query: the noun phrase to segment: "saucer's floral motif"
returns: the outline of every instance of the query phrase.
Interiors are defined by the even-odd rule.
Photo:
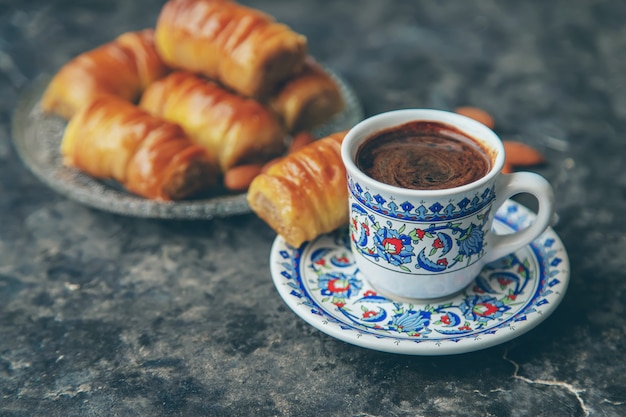
[[[410,336],[417,337],[431,332],[430,327],[431,311],[425,310],[415,310],[411,304],[407,309],[401,304],[394,303],[395,309],[394,314],[388,324],[389,328],[399,332],[403,332]]]
[[[389,298],[375,291],[362,276],[354,261],[350,247],[354,229],[350,228],[323,236],[299,249],[285,247],[275,253],[280,261],[280,281],[289,288],[288,296],[307,309],[308,314],[298,313],[310,322],[316,316],[322,318],[322,325],[332,325],[355,343],[362,338],[373,337],[375,341],[391,338],[397,346],[402,340],[416,344],[433,343],[439,350],[443,343],[479,342],[483,337],[492,337],[502,329],[514,331],[519,324],[538,320],[549,306],[566,286],[568,277],[559,266],[568,259],[553,234],[544,236],[528,247],[484,267],[480,275],[462,293],[442,300],[405,302]],[[446,228],[417,228],[408,232],[401,230],[377,234],[380,229],[370,223],[370,238],[377,236],[380,247],[371,251],[382,257],[384,247],[386,255],[402,264],[405,255],[400,255],[416,240],[427,240],[431,250],[426,254],[443,256],[451,251],[452,240],[467,236],[462,242],[468,240],[463,253],[457,256],[469,257],[481,251],[479,232],[482,225],[475,225],[452,232],[455,223]],[[513,203],[506,203],[499,215],[512,221],[515,227],[522,228],[528,225],[525,212],[518,213],[519,206]],[[383,348],[390,352],[394,348]]]
[[[345,229],[333,234],[333,245],[321,246],[312,252],[309,262],[300,266],[314,273],[317,278],[312,288],[313,292],[321,302],[334,305],[334,311],[353,324],[365,328],[371,328],[391,334],[399,333],[418,338],[428,338],[431,332],[448,335],[463,334],[481,329],[490,323],[508,317],[518,297],[524,293],[528,284],[534,277],[529,267],[529,259],[521,259],[515,254],[487,266],[472,286],[466,290],[466,295],[457,301],[419,306],[397,302],[382,295],[371,289],[363,291],[364,283],[353,261],[346,238]],[[425,232],[422,238],[431,233],[435,243],[442,237],[437,237],[440,233]],[[445,251],[446,244],[442,242],[437,249]]]
[[[394,333],[403,333],[409,336],[425,338],[433,331],[439,334],[463,334],[481,329],[492,321],[507,317],[518,296],[522,293],[533,276],[527,265],[529,261],[525,259],[521,260],[513,253],[499,264],[489,265],[483,272],[474,285],[466,290],[466,296],[458,301],[427,305],[419,308],[412,304],[402,304],[380,295],[371,289],[365,294],[359,294],[359,289],[363,288],[362,282],[356,281],[356,274],[351,274],[350,298],[342,299],[340,303],[333,302],[338,311],[354,324]],[[318,282],[322,284],[326,282],[327,273],[321,273]],[[381,303],[387,304],[385,311],[381,311]],[[360,312],[355,312],[353,305],[358,305]],[[514,279],[501,279],[507,276],[514,276]],[[326,294],[321,284],[321,296]],[[371,318],[376,317],[376,322]]]
[[[353,275],[347,275],[340,272],[330,272],[326,273],[322,273],[318,279],[319,290],[321,295],[325,296],[324,301],[331,300],[331,303],[341,308],[346,304],[346,300],[359,291],[362,287],[362,282]]]

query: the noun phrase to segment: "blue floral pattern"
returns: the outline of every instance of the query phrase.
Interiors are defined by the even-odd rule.
[[[395,222],[388,220],[382,224],[362,207],[354,203],[351,209],[350,234],[354,249],[375,262],[384,262],[389,269],[407,272],[422,270],[435,273],[461,269],[475,262],[484,255],[485,239],[485,230],[490,224],[490,206],[483,207],[481,212],[475,213],[473,217],[451,221],[421,223],[423,222]],[[442,205],[431,208],[439,211]],[[480,223],[473,223],[474,218]]]
[[[567,287],[569,276],[567,256],[557,236],[549,229],[531,245],[485,267],[478,278],[460,294],[435,302],[404,302],[390,299],[376,292],[362,277],[353,260],[350,244],[352,239],[346,229],[342,229],[331,234],[325,235],[299,249],[286,246],[274,253],[278,266],[273,272],[275,283],[286,302],[304,319],[330,334],[355,344],[393,352],[402,344],[411,343],[404,351],[415,354],[429,349],[446,350],[445,345],[449,343],[448,351],[473,350],[470,346],[484,346],[513,337],[513,333],[518,328],[532,327],[556,307]],[[508,202],[499,210],[496,223],[514,230],[526,227],[535,215],[513,202]],[[480,228],[475,225],[458,231],[454,239],[463,239],[464,257],[474,255],[480,251]],[[439,253],[447,252],[450,243],[439,228],[424,233],[423,238],[440,241],[436,246]],[[378,256],[396,256],[395,260],[400,264],[405,260],[401,247],[380,245]],[[377,238],[379,243],[387,239],[396,239],[405,246],[411,233],[399,232],[382,234]],[[389,339],[393,344],[384,344]]]

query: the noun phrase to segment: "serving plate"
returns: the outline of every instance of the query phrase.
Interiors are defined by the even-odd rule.
[[[40,76],[21,95],[12,120],[12,135],[14,144],[18,154],[26,166],[37,178],[57,192],[83,204],[106,211],[124,215],[149,218],[200,219],[209,219],[215,217],[223,217],[251,212],[244,193],[230,193],[223,189],[214,190],[209,194],[194,199],[172,202],[153,201],[127,192],[115,182],[96,179],[73,168],[64,166],[60,152],[60,145],[65,127],[66,121],[56,116],[43,113],[39,103],[51,76]],[[345,103],[344,110],[312,133],[319,138],[334,132],[349,129],[363,118],[361,106],[353,89],[338,75],[327,68],[325,69],[338,83]]]
[[[436,300],[396,300],[377,293],[357,268],[350,249],[348,231],[346,227],[304,244],[299,248],[290,247],[281,237],[277,237],[271,249],[270,264],[272,279],[279,294],[296,315],[320,331],[345,342],[365,348],[392,353],[412,355],[446,355],[463,353],[487,348],[513,339],[536,327],[554,311],[565,295],[569,281],[569,262],[566,250],[554,230],[550,228],[532,243],[502,259],[487,265],[476,280],[460,293]],[[513,232],[527,227],[536,218],[534,213],[515,201],[509,199],[496,213],[494,228],[497,233]]]

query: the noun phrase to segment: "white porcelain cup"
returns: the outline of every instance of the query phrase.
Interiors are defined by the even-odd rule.
[[[513,252],[535,240],[549,225],[554,212],[554,197],[552,187],[542,176],[529,172],[501,173],[505,158],[505,152],[500,138],[490,129],[477,121],[455,113],[426,109],[408,109],[393,111],[377,115],[360,122],[347,133],[342,145],[342,157],[348,176],[351,244],[356,263],[363,275],[379,293],[392,297],[422,299],[443,297],[460,291],[472,282],[486,264]],[[379,132],[414,121],[430,121],[443,123],[459,130],[480,144],[491,156],[491,169],[481,178],[471,183],[454,188],[435,190],[420,190],[400,188],[374,180],[359,169],[355,160],[358,149],[366,140]],[[493,232],[492,227],[495,212],[508,198],[521,193],[533,194],[538,201],[538,212],[534,223],[524,230],[510,234],[500,235]]]

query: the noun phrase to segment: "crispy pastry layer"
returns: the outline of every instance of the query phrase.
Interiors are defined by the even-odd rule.
[[[346,132],[339,132],[314,142],[287,156],[269,168],[267,172],[256,177],[250,185],[247,198],[252,210],[291,245],[297,248],[304,242],[335,229],[348,222],[348,197],[346,173],[340,154],[341,144]]]
[[[217,164],[225,171],[234,166],[249,163],[264,162],[282,153],[285,148],[285,132],[277,116],[267,108],[255,100],[237,95],[213,82],[191,73],[182,71],[176,71],[150,85],[144,93],[140,102],[141,107],[154,114],[181,125],[188,135],[197,143],[208,149]]]
[[[218,171],[206,150],[202,147],[194,144],[179,126],[154,116],[124,100],[113,96],[100,96],[79,110],[66,127],[61,146],[61,151],[66,165],[75,167],[94,177],[105,179],[114,179],[130,191],[147,198],[162,200],[176,200],[184,198],[211,187],[217,183]]]
[[[154,32],[150,29],[122,34],[113,41],[79,55],[67,63],[55,74],[43,95],[41,104],[44,112],[55,113],[68,120],[77,110],[91,102],[94,98],[104,95],[114,95],[129,101],[136,100],[145,87],[168,72],[168,68],[157,53],[154,42]]]
[[[216,80],[243,95],[258,98],[266,97],[275,90],[279,83],[301,69],[307,53],[307,43],[305,37],[295,32],[285,25],[277,22],[270,16],[255,9],[243,6],[231,1],[223,0],[171,0],[163,6],[156,25],[156,45],[162,57],[170,66],[202,74]]]
[[[312,57],[308,57],[303,70],[297,74],[289,78],[269,101],[270,106],[280,115],[288,131],[292,133],[310,130],[328,121],[335,115],[342,111],[345,105],[339,86],[333,79]]]

